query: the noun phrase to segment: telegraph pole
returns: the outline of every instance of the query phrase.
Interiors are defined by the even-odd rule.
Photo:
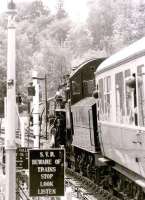
[[[48,139],[49,138],[47,132],[47,119],[48,121],[47,117],[48,118],[47,114],[48,116],[47,106],[48,108],[47,99],[47,78],[45,73],[45,121],[46,125],[45,129],[46,135],[46,139]]]
[[[6,125],[5,129],[6,129],[5,139],[6,159],[6,200],[15,200],[16,198],[16,143],[15,139],[16,127],[16,80],[15,59],[16,55],[15,38],[15,28],[16,30],[15,23],[16,7],[13,1],[14,0],[11,0],[8,4],[8,12],[7,10],[8,18],[8,39],[7,60],[7,92],[6,113]]]
[[[34,148],[39,148],[40,133],[38,132],[40,131],[39,124],[39,88],[38,79],[37,81],[38,76],[36,71],[34,71],[32,75],[33,81],[33,85],[35,88],[35,96],[33,96],[33,113],[32,111],[33,117],[33,132],[35,137],[34,140]]]

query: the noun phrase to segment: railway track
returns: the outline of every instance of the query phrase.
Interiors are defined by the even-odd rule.
[[[79,173],[75,172],[69,168],[66,169],[66,174],[65,183],[66,187],[69,186],[71,187],[73,191],[73,195],[75,195],[75,197],[81,200],[121,200],[113,195],[110,191],[108,191],[97,185],[89,179],[83,176]]]

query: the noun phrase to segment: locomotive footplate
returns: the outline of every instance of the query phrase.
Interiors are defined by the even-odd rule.
[[[108,159],[104,157],[102,157],[102,155],[97,153],[93,155],[95,155],[95,165],[98,166],[109,166],[107,165],[111,166],[114,166],[114,161]]]
[[[140,176],[129,170],[117,164],[112,168],[119,172],[132,181],[137,185],[142,188],[145,193],[145,179],[141,178]]]

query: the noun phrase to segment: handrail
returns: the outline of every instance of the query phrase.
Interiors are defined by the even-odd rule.
[[[91,126],[90,114],[90,110],[88,110],[89,122],[89,126],[90,138],[91,146],[95,146],[92,141],[92,137]]]

